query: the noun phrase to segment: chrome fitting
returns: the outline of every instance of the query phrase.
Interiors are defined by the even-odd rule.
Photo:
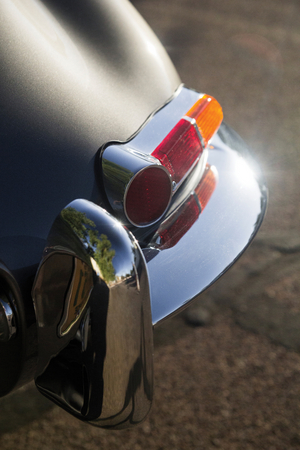
[[[16,334],[17,330],[16,326],[14,313],[9,300],[6,295],[2,292],[0,295],[0,342],[7,342]]]

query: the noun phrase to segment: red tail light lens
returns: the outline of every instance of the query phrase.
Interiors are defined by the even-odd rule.
[[[173,180],[177,183],[185,176],[196,161],[201,156],[203,149],[199,137],[195,128],[191,123],[184,119],[181,119],[178,123],[154,151],[151,155],[155,157],[167,168],[171,175]]]
[[[191,118],[195,119],[200,133],[204,141],[206,147],[209,141],[218,129],[223,119],[223,114],[222,109],[220,105],[212,96],[205,95],[199,99],[192,108],[188,111],[187,116]]]
[[[140,226],[145,226],[158,220],[165,212],[170,202],[172,194],[172,185],[170,176],[166,170],[160,166],[149,166],[136,174],[134,178],[130,181],[125,194],[124,206],[127,217],[133,225]]]

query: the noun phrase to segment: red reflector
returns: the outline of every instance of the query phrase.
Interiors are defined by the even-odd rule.
[[[201,210],[203,211],[216,187],[217,181],[218,176],[216,168],[207,164],[206,167],[205,171],[201,180],[197,187],[195,189],[195,194],[197,195],[199,202],[201,206]]]
[[[175,215],[170,224],[166,223],[163,229],[158,231],[160,238],[160,243],[159,248],[164,249],[170,248],[176,245],[177,243],[191,227],[195,222],[200,215],[200,211],[196,201],[193,195],[192,194],[188,200],[185,203],[178,211]]]
[[[142,226],[148,225],[158,220],[163,215],[169,204],[172,193],[172,186],[170,176],[164,168],[160,166],[149,166],[137,173],[130,183],[125,194],[124,206],[127,217],[133,225]]]
[[[153,152],[152,156],[156,157],[161,163],[170,173],[173,180],[177,183],[182,179],[200,156],[203,150],[196,129],[191,123],[184,119],[181,119],[173,129],[169,133]]]
[[[222,109],[219,103],[212,96],[205,95],[197,101],[194,106],[190,109],[186,115],[191,118],[195,119],[200,133],[202,136],[206,147],[209,141],[218,129],[223,119],[223,114]]]

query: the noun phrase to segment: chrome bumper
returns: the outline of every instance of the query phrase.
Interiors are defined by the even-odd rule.
[[[222,124],[219,131],[211,141],[208,153],[208,163],[216,167],[218,172],[218,183],[206,207],[192,226],[174,247],[163,250],[159,250],[150,244],[143,252],[146,259],[150,282],[152,313],[152,323],[156,325],[185,306],[225,273],[246,249],[259,229],[266,211],[267,201],[267,189],[263,177],[240,137],[226,125]]]

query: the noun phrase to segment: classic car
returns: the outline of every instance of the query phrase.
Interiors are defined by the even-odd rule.
[[[2,0],[1,5],[1,201],[0,248],[0,395],[4,396],[33,379],[41,393],[81,420],[106,428],[121,428],[141,422],[149,412],[153,396],[153,327],[185,307],[230,268],[251,242],[263,220],[267,201],[267,190],[263,176],[241,138],[224,123],[222,109],[218,101],[207,93],[199,93],[182,84],[175,69],[161,44],[131,4],[126,0]]]

